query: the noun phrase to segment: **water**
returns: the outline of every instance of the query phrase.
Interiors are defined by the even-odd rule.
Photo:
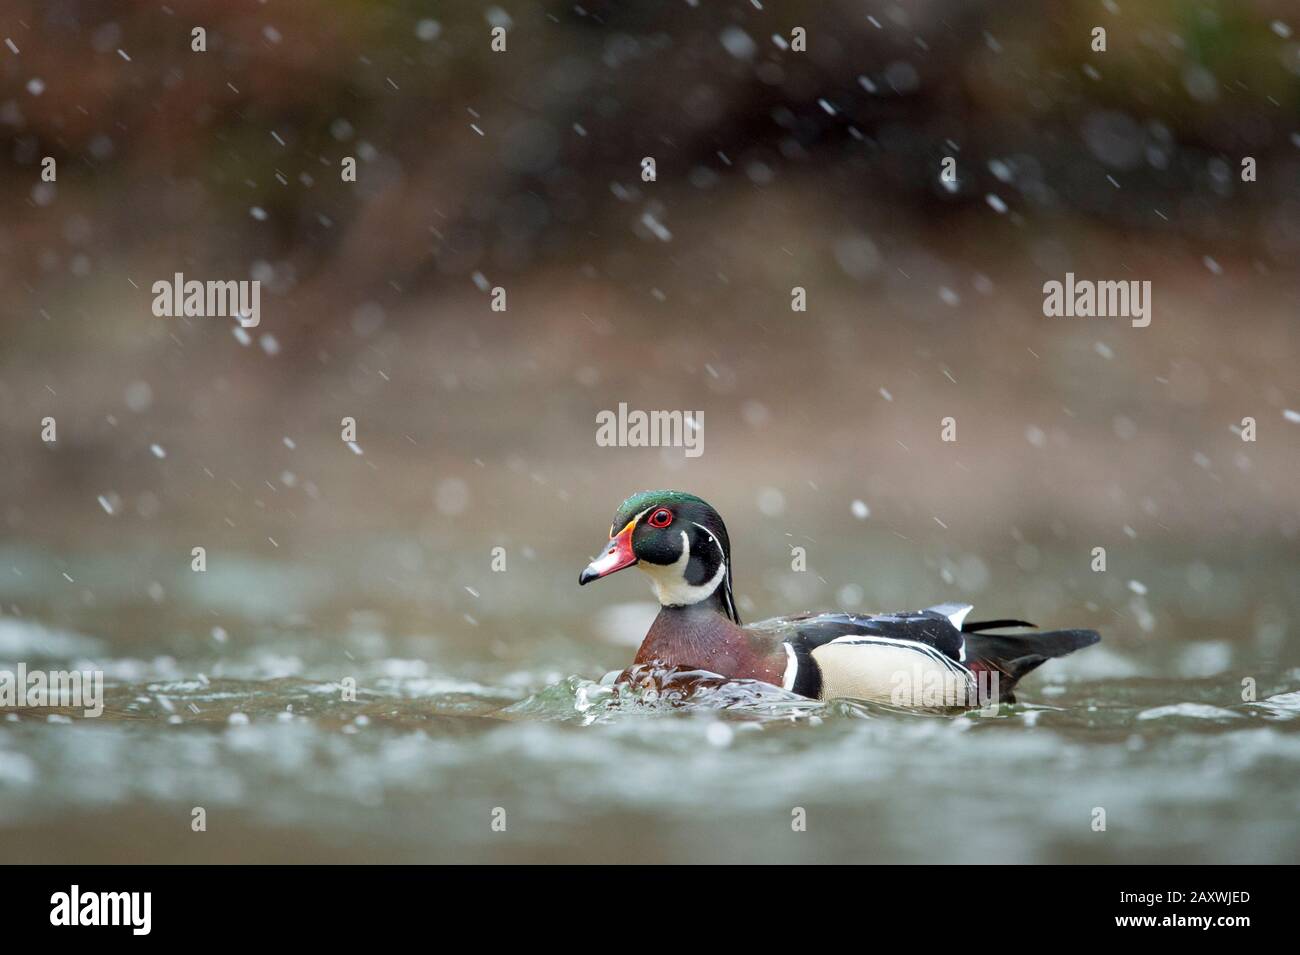
[[[759,684],[723,683],[695,674],[654,674],[652,687],[479,662],[452,674],[418,658],[348,650],[357,699],[345,702],[336,645],[284,634],[242,648],[215,648],[193,658],[109,656],[96,638],[0,619],[0,660],[26,656],[29,667],[103,665],[106,681],[104,715],[86,720],[75,710],[10,712],[0,720],[0,854],[4,861],[492,861],[1293,862],[1300,858],[1300,669],[1253,670],[1257,702],[1242,701],[1239,676],[1226,670],[1201,678],[1145,676],[1133,661],[1105,648],[1045,667],[998,716],[917,714],[846,702],[819,704]],[[206,832],[191,830],[196,806],[206,811]],[[1098,809],[1105,812],[1105,831],[1093,831]]]

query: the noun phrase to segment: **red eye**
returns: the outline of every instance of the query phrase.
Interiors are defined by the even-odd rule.
[[[649,519],[649,523],[656,528],[661,528],[669,526],[672,522],[673,516],[669,510],[661,508],[652,513]]]

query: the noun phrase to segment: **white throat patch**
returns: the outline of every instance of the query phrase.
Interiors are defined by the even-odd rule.
[[[636,566],[651,578],[652,586],[661,605],[666,606],[678,606],[694,604],[706,599],[714,593],[726,576],[726,562],[722,562],[711,580],[701,585],[690,585],[685,578],[686,569],[691,556],[689,534],[682,530],[683,551],[677,561],[670,565],[661,565],[640,561]]]

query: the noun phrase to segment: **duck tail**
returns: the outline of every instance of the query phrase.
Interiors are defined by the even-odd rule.
[[[966,638],[967,659],[974,665],[999,671],[1008,681],[1003,690],[1004,694],[1009,692],[1020,679],[1049,659],[1063,656],[1098,643],[1101,637],[1095,630],[1070,629],[1026,634],[1000,634],[968,632]]]

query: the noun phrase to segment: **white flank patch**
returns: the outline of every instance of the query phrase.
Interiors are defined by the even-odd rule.
[[[871,635],[846,635],[814,649],[811,654],[821,670],[823,679],[822,699],[849,698],[886,703],[898,703],[894,693],[901,683],[906,684],[902,705],[919,705],[925,680],[938,680],[943,687],[944,705],[964,705],[972,696],[973,685],[970,671],[930,646],[917,642]]]

